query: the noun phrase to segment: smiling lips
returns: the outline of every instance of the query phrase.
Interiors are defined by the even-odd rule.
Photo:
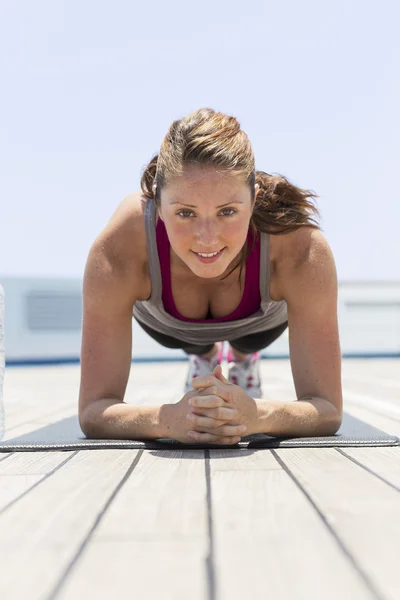
[[[217,253],[222,251],[225,247],[218,251],[201,252],[199,251],[200,252],[192,251],[195,253],[201,255],[213,255]]]
[[[201,262],[203,262],[208,263],[213,262],[218,259],[224,250],[226,248],[224,248],[214,253],[199,253],[192,251],[198,258]]]
[[[206,253],[202,253],[198,252],[197,254],[199,254],[201,256],[208,257],[215,256],[218,252],[217,250],[216,252]]]

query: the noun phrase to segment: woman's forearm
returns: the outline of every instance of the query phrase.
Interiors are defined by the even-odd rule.
[[[84,433],[88,438],[113,439],[154,439],[168,437],[166,423],[172,405],[167,404],[158,406],[137,406],[113,399],[104,398],[96,401],[89,405],[79,419],[81,428]]]
[[[319,436],[330,436],[335,434],[340,427],[342,418],[338,411],[332,403],[325,399],[314,397],[290,402],[281,402],[258,399],[256,401],[258,409],[259,419],[258,418],[259,426],[258,432],[267,434],[273,436],[294,436],[298,437]]]

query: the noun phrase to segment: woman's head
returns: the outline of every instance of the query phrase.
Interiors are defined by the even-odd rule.
[[[235,174],[222,174],[212,167],[206,166],[200,167],[192,165],[184,168],[182,174],[168,182],[161,191],[158,198],[159,216],[164,222],[172,249],[178,261],[186,264],[194,274],[207,279],[223,276],[238,261],[238,257],[246,241],[254,204],[252,197],[257,193],[259,186],[255,186],[254,195],[251,194],[248,183]],[[219,252],[215,258],[202,258],[199,254],[209,254]]]
[[[205,278],[226,277],[239,265],[241,270],[248,254],[251,250],[246,243],[249,226],[253,230],[255,243],[259,231],[278,234],[293,231],[303,224],[319,228],[311,223],[307,211],[319,212],[306,198],[314,194],[296,187],[285,178],[255,170],[254,154],[249,140],[236,118],[220,113],[208,108],[202,108],[184,118],[173,122],[162,143],[160,151],[147,166],[141,178],[141,188],[146,197],[155,199],[160,216],[164,221],[172,249],[180,260],[199,276]],[[203,263],[194,252],[211,252],[225,249],[215,262]]]

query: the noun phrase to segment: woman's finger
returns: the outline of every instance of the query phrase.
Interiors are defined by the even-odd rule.
[[[189,438],[199,443],[205,443],[207,442],[220,445],[233,445],[237,443],[241,440],[241,436],[225,437],[216,436],[209,433],[193,432],[189,432],[190,434],[193,433],[193,435],[189,435]]]
[[[218,395],[211,393],[208,395],[198,396],[194,396],[188,401],[189,405],[194,407],[201,408],[215,408],[219,407],[226,406],[226,402]]]
[[[198,390],[202,387],[201,393],[204,394],[218,395],[224,400],[228,402],[232,401],[232,389],[236,387],[233,384],[229,385],[224,384],[213,375],[206,376],[201,376],[197,377],[192,380],[192,385],[193,389]]]
[[[187,418],[191,422],[193,427],[204,427],[208,429],[214,429],[220,427],[227,422],[222,420],[217,420],[211,417],[195,415],[194,413],[188,413]]]
[[[208,417],[212,418],[216,420],[227,422],[237,419],[239,412],[237,409],[226,406],[222,407],[220,406],[215,408],[200,408],[196,407],[192,408],[191,413],[200,416]]]
[[[192,421],[193,430],[197,431],[201,433],[210,433],[214,435],[224,436],[240,436],[245,432],[247,428],[242,424],[231,425],[227,424],[217,425],[215,420],[202,417],[196,417],[196,422]],[[211,420],[211,424],[209,423]]]

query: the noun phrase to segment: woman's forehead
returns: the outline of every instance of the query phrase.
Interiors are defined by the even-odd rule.
[[[204,193],[208,197],[213,195],[218,196],[222,195],[227,196],[235,194],[243,195],[249,188],[245,181],[236,177],[231,176],[227,177],[223,177],[217,173],[211,173],[211,174],[199,176],[198,175],[177,177],[164,185],[165,197],[175,196],[181,194],[201,197]]]

